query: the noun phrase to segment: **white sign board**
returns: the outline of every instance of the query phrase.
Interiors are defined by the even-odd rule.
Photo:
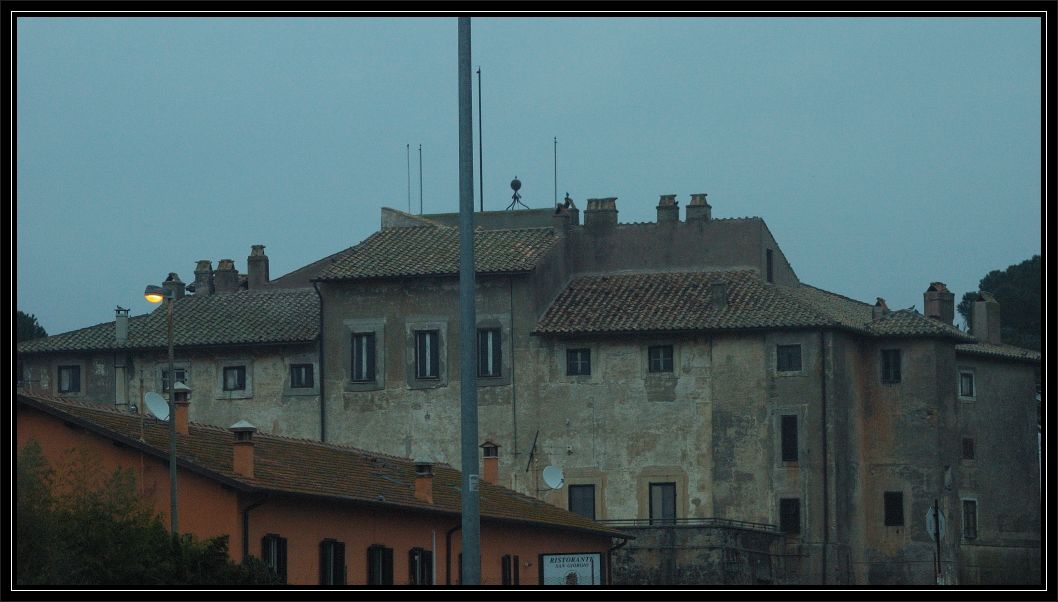
[[[602,555],[598,553],[584,553],[582,554],[544,554],[540,556],[540,564],[544,585],[597,585],[602,584]]]
[[[931,505],[927,512],[926,519],[926,526],[928,535],[932,540],[936,541],[935,531],[936,527],[934,520],[934,509]],[[943,538],[946,532],[946,523],[944,514],[942,510],[937,512],[939,519],[939,529],[941,537]]]

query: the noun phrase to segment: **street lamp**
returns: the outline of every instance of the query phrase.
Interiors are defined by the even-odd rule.
[[[158,303],[165,300],[167,305],[168,323],[168,375],[166,381],[168,386],[169,424],[170,451],[169,455],[170,475],[170,496],[171,530],[173,537],[177,537],[178,532],[176,450],[175,404],[174,399],[175,383],[173,340],[173,307],[174,293],[172,289],[154,285],[147,285],[143,295],[149,303]]]

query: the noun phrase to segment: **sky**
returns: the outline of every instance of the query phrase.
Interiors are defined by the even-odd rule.
[[[708,193],[714,217],[762,216],[802,282],[870,303],[883,296],[891,309],[922,308],[922,294],[932,281],[943,281],[959,300],[986,274],[1042,253],[1042,79],[1040,19],[1033,17],[966,17],[736,18],[707,16],[673,18],[472,18],[472,64],[481,70],[484,208],[504,210],[511,200],[510,180],[519,177],[523,202],[534,209],[552,206],[556,188],[584,209],[587,198],[616,196],[620,222],[655,221],[659,194],[676,194],[682,208],[694,193]],[[154,309],[141,294],[173,271],[190,284],[196,260],[232,258],[243,274],[252,244],[265,244],[272,279],[355,244],[379,228],[381,206],[420,212],[419,144],[422,148],[421,205],[425,213],[458,211],[457,18],[271,17],[18,17],[16,79],[15,289],[18,309],[31,313],[51,335],[113,320],[117,304],[139,315]],[[478,84],[474,75],[475,207],[479,207]]]

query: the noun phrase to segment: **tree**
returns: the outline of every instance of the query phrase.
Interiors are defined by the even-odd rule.
[[[17,455],[17,521],[16,578],[19,585],[191,585],[278,584],[275,574],[257,559],[238,565],[228,559],[228,536],[221,536],[202,542],[192,537],[172,538],[160,518],[136,492],[135,473],[130,469],[118,469],[108,475],[101,470],[97,459],[83,450],[70,450],[66,464],[56,471],[49,466],[36,441],[30,441]]]
[[[39,324],[35,315],[25,313],[17,309],[16,316],[16,324],[17,342],[48,336],[46,332]]]
[[[980,280],[978,290],[990,292],[1001,305],[1001,336],[1004,343],[1041,351],[1042,262],[1040,254],[1033,257],[1018,264],[1009,266],[1003,271],[993,270]],[[958,311],[972,331],[972,310],[977,292],[967,292],[958,305]]]

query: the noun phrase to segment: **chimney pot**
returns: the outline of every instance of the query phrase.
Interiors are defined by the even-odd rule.
[[[612,227],[616,225],[618,212],[616,206],[616,201],[617,197],[608,197],[604,198],[595,198],[587,200],[587,208],[585,211],[585,226],[591,230],[604,230]]]
[[[117,342],[122,343],[127,342],[129,325],[129,309],[117,306],[115,310],[116,314],[115,329],[115,337]]]
[[[226,293],[237,292],[239,289],[239,273],[235,268],[233,259],[222,259],[218,262],[218,266],[214,273],[214,293]]]
[[[872,309],[872,319],[877,320],[888,315],[889,314],[889,310],[884,299],[878,296],[876,303]]]
[[[246,477],[254,478],[254,467],[255,463],[253,435],[257,430],[255,426],[244,420],[239,421],[228,428],[236,436],[233,445],[233,472]]]
[[[200,260],[196,263],[195,274],[194,291],[196,295],[208,296],[214,293],[214,275],[211,260]]]
[[[433,504],[433,493],[432,480],[433,482],[432,462],[425,460],[415,460],[415,498],[428,504]]]
[[[173,386],[174,426],[175,431],[179,434],[188,435],[189,409],[189,396],[192,389],[182,382],[177,381]]]
[[[991,293],[984,291],[979,291],[972,309],[972,334],[980,342],[1001,345],[1000,312],[1000,305]]]
[[[493,484],[497,484],[498,480],[498,449],[500,446],[489,439],[479,446],[483,449],[483,479],[487,482]]]
[[[949,291],[944,283],[940,282],[932,282],[928,288],[924,293],[924,314],[930,318],[936,319],[946,324],[952,324],[954,319],[954,294]]]
[[[657,207],[657,221],[659,224],[664,223],[675,223],[679,222],[679,209],[675,194],[669,194],[667,195],[660,195],[659,203]]]
[[[269,282],[269,261],[267,256],[264,252],[265,245],[252,245],[251,253],[247,260],[247,288],[250,290],[258,289]]]
[[[686,208],[686,221],[700,220],[701,221],[709,221],[711,218],[711,208],[706,199],[708,193],[691,194],[691,201]]]

